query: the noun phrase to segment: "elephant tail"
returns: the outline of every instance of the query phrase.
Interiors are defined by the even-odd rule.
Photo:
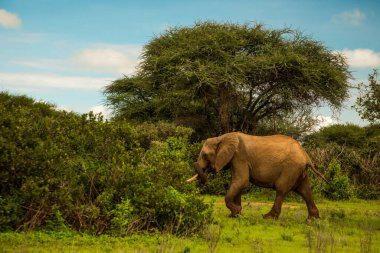
[[[329,183],[327,179],[326,179],[322,173],[317,170],[311,161],[309,157],[309,163],[308,161],[307,167],[310,167],[315,174],[321,178],[327,183]]]

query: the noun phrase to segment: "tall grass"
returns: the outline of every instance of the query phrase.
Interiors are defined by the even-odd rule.
[[[324,252],[365,252],[380,253],[380,208],[379,201],[342,201],[336,202],[321,200],[317,203],[320,210],[321,219],[307,222],[307,211],[304,203],[287,202],[289,207],[284,207],[279,220],[264,220],[261,216],[271,208],[272,202],[244,205],[242,215],[235,219],[228,218],[229,210],[223,205],[219,204],[221,199],[212,197],[215,201],[214,208],[214,223],[205,228],[203,233],[189,237],[179,237],[169,233],[148,233],[138,234],[122,237],[113,237],[108,235],[92,236],[70,231],[62,232],[0,233],[0,252],[138,252],[258,252],[262,253],[275,252],[309,253]]]

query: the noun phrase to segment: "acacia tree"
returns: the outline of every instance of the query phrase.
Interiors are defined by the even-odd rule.
[[[207,126],[208,134],[215,134],[237,130],[245,132],[252,132],[260,121],[270,118],[281,117],[302,108],[317,106],[324,102],[338,110],[348,95],[348,80],[350,76],[346,62],[341,55],[332,52],[320,42],[313,40],[294,29],[267,29],[261,25],[202,22],[190,27],[175,27],[152,39],[144,48],[141,61],[136,76],[116,80],[105,88],[108,104],[114,108],[116,117],[143,120],[158,120],[162,119],[173,120],[189,126]]]
[[[368,76],[369,85],[365,87],[362,82],[359,87],[361,86],[364,88],[360,88],[360,94],[357,99],[354,107],[358,112],[362,119],[365,119],[372,123],[380,122],[380,83],[378,79],[378,72],[375,68],[372,73]]]

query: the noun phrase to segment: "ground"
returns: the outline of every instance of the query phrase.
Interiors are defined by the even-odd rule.
[[[215,196],[207,196],[205,200],[214,202],[214,210],[215,222],[211,225],[201,234],[188,238],[179,238],[169,234],[143,234],[124,237],[114,237],[105,235],[97,236],[82,234],[70,231],[54,232],[40,232],[22,233],[8,232],[0,233],[0,252],[380,252],[380,201],[368,201],[360,200],[338,201],[316,200],[317,205],[320,209],[321,219],[306,223],[307,213],[306,205],[302,202],[295,200],[285,202],[279,220],[264,220],[261,216],[271,208],[272,201],[257,201],[248,196],[244,199],[242,215],[238,218],[228,218],[229,211],[224,205],[223,197]]]

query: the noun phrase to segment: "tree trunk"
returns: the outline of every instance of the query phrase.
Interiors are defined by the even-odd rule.
[[[232,129],[231,125],[232,113],[232,96],[228,90],[227,87],[223,86],[219,89],[219,117],[222,133],[227,133],[231,131]]]

